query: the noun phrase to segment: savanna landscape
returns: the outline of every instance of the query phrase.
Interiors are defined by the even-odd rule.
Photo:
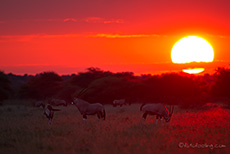
[[[13,74],[1,74],[1,85],[5,84],[2,95],[0,110],[1,126],[0,149],[1,153],[98,153],[206,153],[229,153],[230,137],[229,129],[230,125],[229,121],[230,115],[228,93],[224,96],[224,91],[228,89],[229,69],[219,68],[214,76],[197,76],[181,74],[163,74],[159,76],[146,75],[141,78],[127,72],[119,73],[105,72],[99,69],[93,68],[89,68],[87,72],[83,72],[69,77],[60,76],[52,72],[46,72],[21,80],[29,76],[15,76],[12,79]],[[81,115],[76,106],[71,104],[71,98],[78,95],[83,87],[88,87],[88,90],[80,97],[90,102],[99,102],[103,104],[106,111],[106,119],[99,121],[96,115],[92,116],[88,116],[88,120],[83,120]],[[159,120],[156,125],[156,116],[148,115],[144,122],[142,118],[143,113],[139,110],[142,103],[164,103],[168,109],[171,105],[175,106],[173,114],[169,123]],[[43,108],[35,106],[37,102],[41,100],[49,104],[50,98],[57,98],[66,100],[67,106],[52,106],[61,110],[55,112],[51,124],[48,123],[47,119],[43,113]],[[112,101],[120,96],[128,101],[125,105],[114,107]],[[154,89],[159,85],[166,86],[162,95],[160,89],[156,89],[158,92],[156,96]],[[171,87],[178,82],[179,83],[183,82],[183,86]],[[223,90],[220,94],[212,90],[219,87],[218,92]],[[207,82],[211,77],[213,83]],[[8,92],[9,95],[2,96]],[[105,97],[101,98],[102,93]],[[170,94],[176,90],[176,93]],[[100,91],[97,89],[105,89]],[[97,91],[97,95],[93,95]]]
[[[134,105],[115,108],[109,105],[105,106],[107,114],[106,121],[98,121],[96,116],[89,116],[88,121],[83,121],[75,106],[62,107],[60,112],[55,113],[53,121],[51,125],[47,124],[47,119],[42,115],[43,111],[41,108],[37,108],[19,105],[9,105],[1,107],[1,137],[0,141],[1,145],[1,153],[82,153],[86,154],[95,153],[163,153],[229,153],[229,139],[230,135],[229,130],[230,126],[229,122],[230,114],[229,110],[225,109],[220,106],[209,106],[204,110],[184,110],[176,107],[172,118],[169,124],[159,122],[156,126],[155,121],[155,117],[148,117],[144,123],[141,118],[142,115],[139,110],[139,104],[132,104]]]
[[[229,0],[0,0],[0,154],[172,154],[230,154],[230,45],[230,23]]]

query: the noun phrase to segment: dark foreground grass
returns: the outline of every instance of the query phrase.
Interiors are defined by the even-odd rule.
[[[80,114],[75,106],[59,107],[61,111],[55,113],[52,124],[48,126],[48,120],[44,117],[42,108],[37,108],[21,105],[5,105],[0,107],[0,154],[15,153],[21,153],[25,154],[34,153],[78,153],[89,154],[93,153],[102,154],[117,154],[130,153],[134,154],[143,153],[147,154],[160,153],[230,153],[230,114],[229,110],[218,107],[213,108],[203,111],[186,111],[176,108],[169,126],[162,122],[155,126],[155,117],[148,117],[144,123],[141,118],[142,114],[139,110],[139,105],[134,105],[114,108],[111,106],[105,106],[107,114],[106,121],[98,121],[96,116],[89,116],[87,121],[83,121]]]

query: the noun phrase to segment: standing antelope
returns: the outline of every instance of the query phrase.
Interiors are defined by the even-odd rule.
[[[140,110],[141,111],[145,112],[144,113],[142,117],[144,121],[149,113],[149,115],[156,115],[156,125],[158,121],[158,117],[160,117],[162,119],[163,116],[166,122],[169,122],[173,113],[174,107],[174,106],[170,108],[172,110],[169,112],[165,105],[159,103],[157,104],[145,104],[141,105]]]
[[[120,105],[120,107],[123,105],[125,105],[125,99],[120,99],[118,100],[114,100],[113,102],[113,106],[116,107],[118,105]]]
[[[83,120],[86,120],[87,119],[87,115],[93,115],[97,114],[98,119],[103,118],[101,119],[105,120],[105,114],[106,116],[104,106],[102,104],[98,103],[91,104],[86,101],[83,100],[78,98],[75,98],[72,103],[72,104],[76,105],[76,106],[80,112],[83,117]]]
[[[54,112],[55,111],[60,111],[60,109],[55,109],[49,104],[45,105],[43,105],[44,111],[44,113],[48,120],[48,124],[51,124],[52,118],[53,120]]]

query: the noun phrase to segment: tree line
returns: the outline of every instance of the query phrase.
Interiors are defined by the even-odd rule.
[[[92,68],[88,68],[86,72],[81,72],[77,74],[67,75],[63,75],[61,76],[54,72],[44,72],[34,75],[26,75],[22,76],[11,74],[5,74],[4,72],[0,72],[0,101],[8,99],[27,99],[42,100],[54,98],[63,99],[70,103],[74,97],[76,97],[84,89],[88,89],[79,97],[93,103],[98,102],[105,104],[112,104],[113,99],[125,99],[129,103],[149,103],[160,102],[170,104],[188,105],[197,105],[219,98],[225,99],[229,100],[230,94],[230,69],[222,68],[218,68],[215,74],[211,75],[207,74],[200,76],[190,75],[182,73],[169,73],[158,75],[146,75],[136,76],[131,72],[125,72],[115,73],[108,71],[104,71],[98,68]]]

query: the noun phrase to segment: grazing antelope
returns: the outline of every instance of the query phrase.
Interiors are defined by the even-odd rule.
[[[163,116],[166,122],[167,122],[171,121],[170,120],[173,113],[174,107],[174,106],[169,108],[172,110],[169,112],[165,105],[159,103],[157,104],[142,104],[140,108],[140,111],[143,111],[144,113],[142,117],[144,121],[149,113],[149,115],[156,115],[156,124],[157,124],[159,116],[161,119],[161,121]]]
[[[48,120],[48,124],[51,124],[51,120],[52,120],[54,115],[54,111],[60,111],[60,109],[55,109],[49,104],[45,105],[43,105],[44,111],[44,113]]]
[[[116,107],[118,105],[120,105],[120,107],[123,105],[125,105],[125,99],[120,99],[118,100],[114,100],[113,102],[113,106]]]
[[[49,102],[53,105],[57,106],[64,105],[62,106],[67,106],[67,102],[65,100],[55,99],[54,98]]]
[[[98,119],[100,120],[102,118],[104,121],[105,119],[105,115],[106,117],[104,106],[102,104],[98,103],[91,104],[86,101],[83,100],[78,98],[74,98],[73,102],[71,103],[74,104],[76,106],[83,117],[83,120],[86,120],[87,119],[87,115],[93,115],[97,114]]]
[[[34,106],[37,107],[38,107],[42,106],[44,109],[43,105],[44,107],[45,103],[44,101],[38,101],[36,102],[35,102]]]

